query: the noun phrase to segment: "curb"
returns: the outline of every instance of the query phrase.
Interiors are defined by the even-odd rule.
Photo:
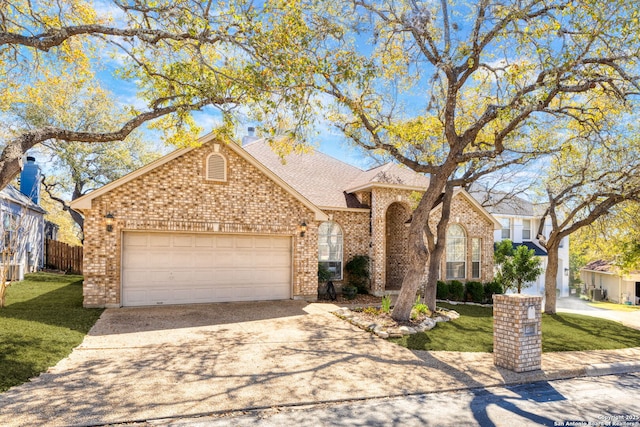
[[[604,363],[598,364],[594,364],[590,365],[585,368],[585,375],[593,377],[594,376],[599,376],[617,374],[623,374],[636,372],[640,372],[640,361],[630,361],[628,362]]]

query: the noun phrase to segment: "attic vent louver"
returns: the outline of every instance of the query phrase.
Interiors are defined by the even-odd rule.
[[[213,153],[208,156],[206,164],[206,179],[216,181],[226,181],[226,160],[221,154]]]

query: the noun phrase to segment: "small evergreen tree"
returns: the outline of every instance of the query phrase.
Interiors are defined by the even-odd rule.
[[[535,251],[522,245],[514,249],[511,240],[504,240],[496,245],[494,256],[495,263],[498,268],[495,279],[500,283],[505,291],[509,289],[515,289],[517,293],[521,293],[522,288],[528,286],[528,282],[534,281],[544,271],[540,264],[541,262],[539,258],[535,256]]]

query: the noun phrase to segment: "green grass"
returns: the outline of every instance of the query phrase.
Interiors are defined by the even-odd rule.
[[[640,310],[640,306],[633,306],[624,304],[620,304],[607,302],[591,302],[587,304],[589,305],[598,308],[609,310],[628,312],[634,312]]]
[[[640,347],[640,331],[625,327],[619,323],[598,318],[566,313],[553,315],[542,314],[542,352],[575,351]],[[493,352],[493,327],[492,308],[474,306],[439,304],[444,307],[456,310],[461,315],[459,319],[444,323],[439,323],[433,330],[389,340],[412,350],[479,352]]]
[[[83,309],[82,304],[82,276],[60,275],[42,273],[27,274],[24,281],[15,283],[7,290],[7,307],[0,309],[0,386],[0,393],[13,386],[23,383],[46,370],[68,355],[72,349],[81,343],[83,338],[102,313],[103,309]]]

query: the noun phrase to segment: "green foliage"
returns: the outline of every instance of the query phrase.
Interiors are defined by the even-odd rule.
[[[318,279],[319,283],[325,283],[329,281],[331,279],[332,275],[330,271],[325,264],[319,263],[318,264]]]
[[[369,281],[370,275],[369,268],[370,260],[368,256],[364,255],[356,255],[349,260],[345,265],[345,269],[347,273],[349,284],[358,288],[358,292],[362,294],[367,294],[369,289]]]
[[[494,280],[495,281],[488,282],[484,284],[484,290],[485,298],[488,303],[492,303],[493,302],[492,297],[492,295],[497,294],[503,294],[504,290],[502,286],[498,281]]]
[[[422,316],[427,315],[431,312],[430,311],[427,305],[418,301],[420,301],[419,298],[417,302],[413,305],[411,313],[411,318],[415,320],[416,319],[420,318]]]
[[[640,331],[625,327],[617,322],[587,316],[564,313],[553,315],[542,314],[542,352],[576,351],[629,348],[640,346]],[[428,331],[389,340],[412,350],[477,352],[493,352],[493,312],[492,308],[469,305],[458,305],[440,304],[444,307],[454,309],[460,314],[460,318],[449,322],[440,322],[436,328]]]
[[[446,282],[442,281],[437,281],[437,293],[436,295],[437,299],[442,299],[440,300],[448,299],[449,297],[449,286]]]
[[[100,316],[102,309],[86,309],[82,307],[82,277],[78,276],[37,273],[25,275],[25,280],[14,284],[7,296],[7,306],[0,311],[0,355],[2,355],[2,369],[0,369],[0,391],[4,391],[13,386],[23,383],[43,372],[68,355],[72,349],[81,343],[84,337]]]
[[[462,282],[455,280],[449,282],[450,299],[456,301],[463,301],[464,299],[464,285]]]
[[[481,303],[484,301],[485,295],[483,284],[481,282],[471,281],[466,283],[465,287],[465,291],[466,299],[477,303]]]
[[[378,315],[382,312],[383,312],[382,310],[375,307],[368,306],[370,307],[365,307],[362,311],[363,313],[377,316]]]
[[[381,311],[384,313],[390,313],[391,307],[391,299],[390,295],[386,295],[382,297],[381,304]]]
[[[342,287],[342,293],[343,297],[349,300],[355,299],[358,293],[358,288],[354,286],[348,285],[346,285]]]
[[[497,243],[494,253],[494,260],[498,270],[495,276],[495,280],[502,285],[505,290],[515,290],[520,294],[522,288],[529,286],[528,283],[536,280],[539,275],[545,270],[540,266],[541,262],[539,258],[535,256],[535,251],[523,245],[521,245],[514,249],[511,240],[505,240]]]

